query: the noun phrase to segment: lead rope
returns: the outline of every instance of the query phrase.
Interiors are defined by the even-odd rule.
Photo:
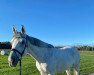
[[[21,60],[19,61],[20,69],[20,75],[22,75],[22,69]]]
[[[23,51],[21,55],[21,59],[19,60],[20,70],[20,75],[22,75],[22,63],[21,62],[23,53],[24,53],[26,47],[26,43]]]

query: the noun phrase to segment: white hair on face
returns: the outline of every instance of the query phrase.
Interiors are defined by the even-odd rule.
[[[12,49],[16,47],[14,46],[16,46],[18,42],[17,39],[13,38],[11,42],[12,44]]]
[[[13,53],[13,51],[11,51],[9,57],[8,58],[9,66],[11,66],[11,64],[13,60],[12,61],[11,57]]]

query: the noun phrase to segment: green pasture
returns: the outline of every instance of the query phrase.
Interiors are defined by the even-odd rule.
[[[90,51],[92,52],[88,51],[82,51],[84,52],[80,52],[81,57],[80,64],[80,74],[83,75],[87,75],[94,72],[94,52]],[[24,56],[22,62],[22,75],[40,75],[38,71],[35,66],[35,61],[33,60],[34,59],[29,56]],[[9,67],[7,60],[8,56],[0,56],[0,75],[19,75],[19,63],[16,68],[13,68]],[[67,75],[64,73],[58,73],[55,75]]]

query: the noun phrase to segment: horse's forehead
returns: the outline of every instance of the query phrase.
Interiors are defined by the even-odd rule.
[[[26,35],[19,32],[19,33],[16,34],[12,37],[17,38],[25,38],[26,36]]]
[[[23,39],[27,37],[23,34],[19,33],[18,33],[14,35],[11,41],[11,43],[16,39],[17,41],[18,38]]]

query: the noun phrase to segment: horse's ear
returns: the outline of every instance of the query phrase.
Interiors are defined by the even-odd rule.
[[[22,24],[21,33],[25,34],[25,30],[23,25]]]
[[[17,32],[16,28],[15,27],[14,25],[12,29],[12,30],[15,35]]]

